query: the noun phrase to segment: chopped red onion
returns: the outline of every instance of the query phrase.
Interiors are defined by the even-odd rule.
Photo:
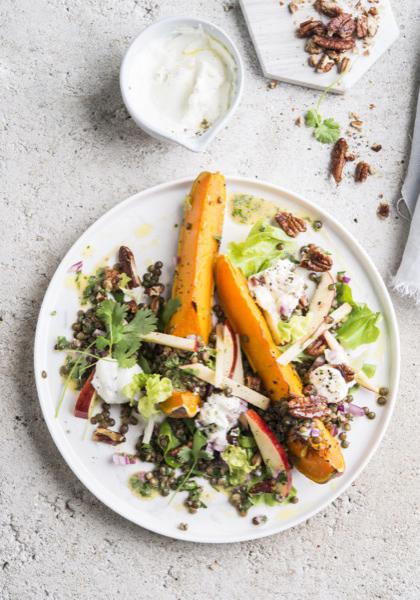
[[[340,412],[344,413],[345,411],[345,409],[344,404],[340,403],[337,407],[337,410]]]
[[[134,464],[139,461],[135,455],[126,453],[114,453],[112,457],[112,460],[115,465],[119,465],[120,466]]]
[[[361,407],[352,403],[349,403],[347,407],[347,412],[354,416],[364,416],[365,414],[364,409]]]
[[[351,280],[351,278],[345,275],[341,277],[341,279],[343,283],[344,283],[348,284]]]
[[[310,436],[313,437],[319,437],[320,434],[320,430],[315,428],[312,428],[310,432]]]
[[[334,438],[336,436],[338,432],[338,428],[337,427],[335,424],[333,424],[331,430],[331,434]]]
[[[83,266],[83,261],[79,260],[81,261],[78,261],[69,267],[68,271],[71,272],[79,272],[82,270]]]

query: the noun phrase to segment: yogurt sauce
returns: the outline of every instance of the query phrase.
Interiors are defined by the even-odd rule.
[[[135,100],[145,122],[168,133],[186,137],[192,137],[200,134],[210,127],[229,110],[235,90],[236,80],[236,64],[234,58],[225,47],[202,28],[185,27],[154,40],[140,52],[131,76],[130,93]]]
[[[92,385],[101,398],[106,402],[110,404],[117,404],[126,403],[128,399],[123,392],[124,387],[132,382],[133,376],[143,372],[137,364],[129,368],[121,368],[115,359],[106,358],[98,360],[95,367],[95,373],[92,381]]]

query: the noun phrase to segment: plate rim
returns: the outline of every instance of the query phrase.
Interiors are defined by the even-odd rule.
[[[141,519],[135,520],[122,508],[117,506],[112,497],[108,499],[106,487],[104,497],[101,489],[89,481],[90,474],[85,465],[79,464],[78,459],[68,455],[65,438],[56,425],[57,421],[52,414],[47,411],[47,404],[43,399],[42,382],[46,382],[41,375],[42,326],[47,316],[46,309],[60,274],[60,269],[77,245],[114,213],[119,211],[135,200],[140,202],[143,196],[179,186],[190,186],[195,179],[191,177],[179,178],[146,188],[117,203],[98,218],[77,238],[59,262],[50,281],[42,301],[38,316],[34,340],[34,365],[37,394],[43,417],[53,441],[65,462],[80,482],[97,498],[110,509],[134,524],[154,533],[182,541],[211,544],[224,544],[255,540],[278,534],[307,521],[330,505],[339,496],[344,493],[359,476],[373,457],[387,432],[395,407],[400,378],[401,360],[400,338],[397,318],[391,298],[381,275],[370,257],[359,241],[331,214],[311,201],[285,187],[255,178],[248,178],[235,175],[225,175],[226,184],[246,184],[269,189],[276,195],[282,195],[302,206],[309,209],[328,221],[343,237],[346,245],[349,241],[357,256],[358,262],[363,258],[363,268],[380,296],[381,302],[389,324],[388,338],[391,342],[391,359],[393,366],[390,384],[391,390],[387,413],[382,427],[378,432],[366,455],[350,479],[337,490],[332,490],[327,499],[305,513],[292,519],[285,524],[280,524],[273,530],[268,531],[255,529],[255,533],[234,534],[227,539],[217,538],[206,540],[188,532],[178,533],[176,529],[171,534],[164,528],[148,524]]]

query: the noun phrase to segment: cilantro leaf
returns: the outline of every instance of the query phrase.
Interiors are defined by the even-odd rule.
[[[180,299],[176,297],[168,300],[165,304],[160,317],[160,323],[163,330],[165,329],[169,322],[172,317],[179,308],[180,308],[181,304]]]
[[[96,347],[100,350],[109,349],[109,354],[118,360],[119,365],[125,369],[134,365],[136,361],[135,355],[141,344],[142,336],[146,335],[156,329],[157,320],[156,316],[150,309],[144,308],[140,309],[132,320],[127,324],[125,320],[128,310],[126,306],[115,301],[109,299],[100,303],[96,310],[96,314],[104,324],[106,331],[105,336],[99,336],[96,340]]]
[[[321,124],[322,120],[322,116],[321,114],[317,108],[312,108],[307,111],[307,112],[305,116],[305,122],[308,127],[316,128],[317,127]]]
[[[331,118],[327,118],[322,121],[319,125],[314,128],[314,135],[317,140],[322,143],[335,143],[339,139],[340,135],[340,126],[335,120]]]

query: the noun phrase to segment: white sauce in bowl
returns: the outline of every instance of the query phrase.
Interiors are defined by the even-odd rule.
[[[140,51],[131,69],[129,91],[131,102],[135,103],[139,114],[146,124],[165,133],[190,138],[201,134],[227,113],[231,105],[236,89],[236,62],[225,46],[202,28],[184,27],[156,38]]]

